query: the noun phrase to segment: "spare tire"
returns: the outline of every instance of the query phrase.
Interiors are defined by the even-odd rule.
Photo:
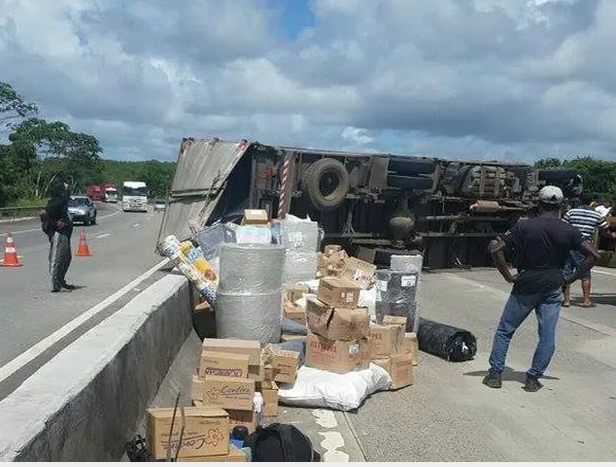
[[[388,186],[393,187],[410,190],[428,190],[432,189],[433,185],[433,181],[431,178],[423,176],[409,176],[389,175],[387,179]]]
[[[543,170],[539,170],[538,174],[538,178],[545,181],[550,182],[566,181],[571,179],[575,177],[579,174],[579,171],[572,169],[547,169]]]
[[[304,185],[312,204],[318,209],[323,211],[335,209],[343,203],[350,188],[350,179],[349,174],[344,165],[337,160],[329,158],[324,158],[315,162],[304,172],[303,179]]]
[[[390,159],[389,170],[397,173],[400,175],[423,174],[431,174],[436,170],[436,165],[434,161],[413,160],[395,159]]]

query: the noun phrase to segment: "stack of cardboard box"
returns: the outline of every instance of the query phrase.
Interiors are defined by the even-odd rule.
[[[306,344],[306,366],[338,373],[344,373],[354,370],[364,368],[369,365],[370,359],[369,337],[370,331],[370,316],[367,309],[358,307],[360,288],[355,282],[335,277],[327,277],[321,279],[316,297],[308,297],[306,310],[309,329]]]
[[[398,389],[413,384],[413,355],[416,355],[414,343],[417,341],[413,333],[405,333],[406,325],[406,317],[386,316],[381,325],[375,324],[371,324],[370,335],[370,347],[372,358],[372,362],[384,368],[390,375],[392,379],[391,389]]]
[[[264,403],[263,416],[267,418],[276,417],[278,414],[278,383],[293,384],[297,377],[297,373],[299,365],[299,353],[294,351],[288,351],[275,348],[271,348],[269,354],[262,359],[265,361],[265,369],[263,381],[257,384],[257,389],[262,395]]]
[[[254,410],[254,397],[256,389],[256,383],[263,381],[264,375],[264,367],[261,361],[260,342],[235,339],[216,339],[208,338],[203,341],[201,357],[197,375],[193,376],[192,397],[194,406],[201,407],[215,407],[223,409],[228,413],[230,427],[241,425],[247,426],[250,432],[254,431],[258,422],[258,415]]]
[[[177,461],[188,462],[247,462],[246,455],[240,450],[230,444],[230,434],[229,415],[225,410],[217,408],[186,407],[178,409],[173,420],[174,408],[150,408],[147,412],[149,446],[154,457],[158,460],[166,459],[169,444],[171,444],[170,455],[175,458],[181,437],[182,444]]]

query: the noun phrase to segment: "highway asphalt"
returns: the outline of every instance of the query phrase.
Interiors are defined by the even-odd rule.
[[[536,318],[531,314],[511,343],[507,364],[508,368],[502,390],[489,389],[480,383],[488,367],[488,358],[495,329],[510,288],[494,270],[424,274],[421,310],[424,317],[467,329],[476,335],[479,348],[475,360],[464,363],[451,363],[421,352],[413,386],[396,391],[374,394],[357,412],[346,416],[358,438],[367,461],[616,461],[616,316],[616,270],[597,268],[594,275],[596,309],[584,309],[575,306],[562,310],[558,331],[557,349],[542,389],[537,393],[527,393],[520,388],[536,345]],[[572,289],[579,294],[579,283]]]
[[[40,222],[33,220],[0,225],[0,243],[4,251],[5,232],[11,229],[22,268],[0,268],[0,399],[13,390],[28,376],[74,339],[115,311],[148,284],[162,276],[163,272],[155,272],[141,283],[135,283],[117,300],[110,303],[120,290],[164,260],[153,252],[163,213],[126,213],[119,211],[116,205],[98,204],[98,225],[83,227],[92,257],[79,257],[75,256],[82,226],[77,223],[72,240],[73,260],[67,275],[67,281],[81,288],[68,294],[51,294],[48,267],[48,241],[40,229]]]

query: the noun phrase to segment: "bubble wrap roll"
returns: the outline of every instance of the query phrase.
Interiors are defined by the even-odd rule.
[[[234,294],[238,293],[245,294],[263,294],[272,293],[281,289],[283,280],[283,266],[285,262],[285,248],[278,245],[254,244],[240,244],[226,243],[220,245],[220,275],[219,292]]]
[[[282,289],[276,292],[265,294],[240,294],[218,293],[216,309],[216,329],[218,338],[233,338],[249,340],[258,340],[263,344],[279,342],[281,333],[282,309]]]

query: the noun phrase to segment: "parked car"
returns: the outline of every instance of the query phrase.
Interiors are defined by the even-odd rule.
[[[156,200],[154,203],[154,211],[164,211],[166,208],[166,201],[164,200]]]
[[[81,222],[85,225],[92,225],[96,224],[97,216],[97,210],[90,198],[86,196],[72,196],[69,201],[69,212],[74,222]]]

